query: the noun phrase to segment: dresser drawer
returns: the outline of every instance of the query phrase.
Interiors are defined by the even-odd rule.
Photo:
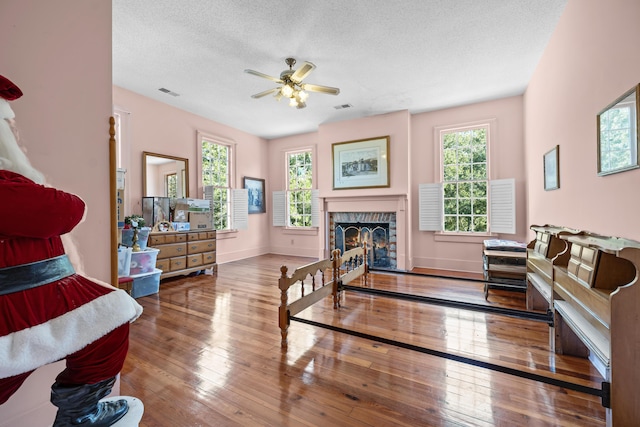
[[[153,246],[164,244],[166,243],[166,236],[164,235],[158,235],[150,234],[148,238],[148,246],[155,247]]]
[[[157,247],[160,251],[157,257],[161,259],[166,258],[170,258],[178,256],[182,256],[186,255],[187,251],[187,243],[176,243],[163,245]]]
[[[187,253],[189,254],[193,254],[197,253],[214,251],[216,248],[216,240],[200,240],[198,241],[188,242]]]
[[[187,268],[199,266],[203,264],[203,259],[202,254],[198,253],[199,254],[188,255],[187,258]]]
[[[164,259],[157,259],[156,262],[156,268],[162,270],[163,272],[170,271],[170,259],[168,258]]]
[[[169,244],[170,243],[175,243],[186,242],[187,240],[187,235],[182,233],[178,234],[173,234],[173,233],[165,236],[165,243]]]
[[[187,267],[187,263],[186,256],[182,256],[180,257],[176,257],[170,258],[170,271],[175,271],[184,269]]]
[[[205,231],[201,231],[203,232],[191,232],[188,236],[188,241],[192,241],[205,240],[212,238],[210,236],[209,238],[209,233]]]
[[[149,236],[149,246],[153,246],[167,244],[183,242],[187,242],[187,235],[183,233],[170,233],[166,234],[162,233],[154,233]]]
[[[216,252],[214,251],[212,252],[205,252],[202,254],[203,260],[203,264],[208,264],[217,262],[216,261]]]

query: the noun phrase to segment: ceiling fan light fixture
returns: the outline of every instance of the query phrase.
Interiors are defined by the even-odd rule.
[[[284,97],[290,98],[293,96],[294,90],[289,84],[285,84],[281,89],[281,92]]]
[[[335,95],[339,94],[339,89],[333,87],[302,83],[302,81],[317,67],[312,63],[305,61],[303,65],[296,70],[293,70],[293,66],[297,61],[293,58],[286,58],[285,61],[290,69],[282,71],[279,78],[274,77],[252,70],[246,69],[245,72],[274,81],[282,86],[261,92],[251,96],[254,98],[260,98],[269,94],[274,93],[274,97],[279,101],[282,97],[289,98],[289,106],[300,109],[306,107],[306,101],[309,96],[309,92],[315,92]]]

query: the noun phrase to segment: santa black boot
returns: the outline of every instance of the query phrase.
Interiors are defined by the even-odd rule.
[[[65,386],[57,382],[52,386],[51,397],[51,403],[59,408],[54,422],[53,427],[88,426],[105,427],[111,426],[123,417],[128,412],[128,402],[124,399],[105,402],[98,402],[109,394],[115,382],[115,377],[95,384],[90,384],[74,386]]]

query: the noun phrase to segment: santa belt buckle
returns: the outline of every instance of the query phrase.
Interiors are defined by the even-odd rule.
[[[76,273],[66,254],[56,257],[31,263],[14,266],[0,269],[0,296],[34,288],[51,283],[69,276]]]

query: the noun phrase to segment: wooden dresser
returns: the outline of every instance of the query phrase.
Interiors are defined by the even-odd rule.
[[[211,269],[217,273],[216,254],[216,230],[203,230],[201,231],[159,232],[149,234],[148,246],[159,249],[155,268],[162,270],[161,279]]]

